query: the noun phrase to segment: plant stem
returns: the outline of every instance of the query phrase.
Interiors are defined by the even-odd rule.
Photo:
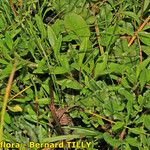
[[[149,21],[150,19],[150,14],[145,20],[143,23],[138,29],[135,33],[133,37],[131,39],[128,44],[128,47],[130,47],[132,43],[133,43],[136,38],[138,34],[138,32],[140,32]]]
[[[9,97],[12,84],[16,69],[16,64],[15,62],[11,73],[9,77],[8,83],[6,89],[5,95],[3,100],[3,104],[1,114],[1,118],[0,123],[1,121],[0,126],[0,143],[3,139],[3,135],[4,123],[4,119],[6,110],[7,104]]]
[[[14,5],[13,0],[9,0],[10,6],[13,12],[15,17],[17,16],[17,14],[16,9]]]

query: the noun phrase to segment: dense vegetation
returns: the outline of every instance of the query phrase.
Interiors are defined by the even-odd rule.
[[[69,141],[91,141],[92,145],[88,150],[105,150],[109,149],[120,150],[150,150],[150,45],[150,23],[149,8],[150,4],[149,0],[100,0],[30,0],[25,1],[19,0],[9,1],[1,0],[0,3],[0,108],[1,112],[0,141],[12,143],[22,143],[20,150],[27,149],[29,141],[42,143],[46,142]]]

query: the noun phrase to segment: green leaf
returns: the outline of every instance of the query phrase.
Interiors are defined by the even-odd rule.
[[[150,90],[148,90],[144,93],[143,98],[143,103],[145,107],[146,108],[150,109]]]
[[[114,43],[118,37],[118,36],[115,35],[118,33],[118,28],[116,26],[112,26],[108,28],[107,27],[105,31],[100,34],[102,34],[100,40],[100,44],[103,46],[108,46]]]
[[[31,115],[26,115],[23,117],[27,120],[32,122],[33,123],[37,123],[38,117],[37,119],[37,115],[33,115],[29,114]]]
[[[108,53],[107,52],[105,53],[101,56],[102,60],[102,63],[99,63],[99,62],[96,64],[95,71],[94,75],[96,79],[99,75],[105,74],[103,72],[105,69],[107,65],[108,57]]]
[[[112,130],[115,131],[122,128],[124,126],[124,122],[115,122],[115,125],[113,125]]]
[[[113,138],[112,138],[106,131],[103,135],[105,141],[109,144],[114,147],[119,147],[122,143],[122,142],[118,140]]]
[[[37,68],[32,72],[34,73],[43,74],[46,68],[46,61],[44,57],[43,59],[39,61],[40,60],[36,60]]]
[[[62,89],[69,88],[75,89],[78,90],[82,88],[82,85],[78,82],[75,80],[67,79],[62,80],[58,81],[58,85],[59,83],[62,87]]]
[[[134,98],[133,94],[132,94],[123,88],[121,88],[118,92],[126,98],[127,100],[132,101],[134,100]]]
[[[8,64],[6,68],[3,69],[0,75],[0,80],[4,78],[8,77],[12,70],[12,64]]]
[[[150,130],[150,115],[145,115],[144,120],[144,124],[147,129]]]
[[[109,72],[112,73],[122,74],[124,71],[128,66],[127,66],[120,64],[114,63],[110,63],[109,66]],[[119,68],[119,69],[118,70],[118,68]]]
[[[89,40],[86,36],[86,39],[85,37],[81,43],[79,51],[79,66],[82,66],[82,63],[85,56],[86,51],[88,47],[88,44]]]
[[[38,125],[40,126],[37,126],[38,134],[38,138],[40,143],[42,143],[44,138],[45,138],[46,134],[46,130],[42,125]]]
[[[138,65],[137,64],[136,75],[137,80],[142,70],[146,68],[150,61],[150,57],[148,57],[148,58],[143,61],[143,62]]]
[[[50,43],[53,49],[54,49],[57,41],[57,39],[56,35],[51,26],[48,26],[47,30],[49,43]]]
[[[5,113],[5,118],[4,119],[7,124],[10,124],[11,123],[11,119],[10,115],[6,112]]]
[[[104,123],[102,119],[101,118],[97,118],[97,121],[99,125],[104,125]]]
[[[5,27],[5,25],[4,20],[2,15],[0,15],[0,32],[2,32],[2,31]]]
[[[136,138],[128,137],[125,139],[128,144],[132,146],[137,147],[139,146],[139,143],[137,139]]]
[[[60,56],[60,52],[62,41],[62,35],[59,35],[59,36],[54,46],[54,54],[57,61],[59,62]]]
[[[11,51],[13,48],[13,40],[11,35],[9,34],[11,33],[6,32],[5,36],[5,40],[6,44]]]
[[[34,125],[30,124],[24,120],[23,125],[22,123],[24,131],[28,132],[26,133],[28,137],[29,137],[31,141],[37,142],[38,141],[36,133],[36,129]],[[32,116],[28,116],[32,122],[33,122],[33,120]],[[26,118],[26,117],[25,116],[25,118]]]
[[[0,63],[3,64],[4,64],[8,65],[9,63],[3,59],[0,59]]]
[[[109,4],[105,5],[102,5],[100,11],[100,18],[99,18],[101,22],[105,22],[105,25],[108,26],[111,22],[113,17],[112,8]],[[102,24],[101,25],[102,27]]]
[[[43,139],[43,142],[55,142],[64,140],[68,140],[67,141],[80,138],[80,135],[73,134],[71,135],[65,135],[55,136]]]
[[[95,91],[102,89],[100,87],[95,80],[92,79],[88,82],[90,90]],[[104,84],[102,83],[101,83],[102,85]]]
[[[134,12],[128,11],[123,11],[122,13],[125,15],[129,16],[136,20],[139,25],[140,23],[139,16],[137,16]]]
[[[57,75],[58,74],[63,74],[68,73],[68,70],[66,68],[62,67],[56,67],[55,69],[54,67],[53,74]]]
[[[4,41],[0,39],[0,50],[2,51],[0,51],[5,59],[9,60],[13,60],[12,59],[10,55],[10,50],[7,48],[6,47]]]
[[[25,103],[30,101],[32,100],[28,97],[24,97],[26,98],[19,98],[11,99],[11,101],[13,101],[21,103]]]
[[[45,27],[43,22],[41,18],[41,17],[36,14],[35,17],[36,23],[39,30],[42,36],[42,39],[45,39],[47,35]]]
[[[150,56],[150,46],[148,46],[142,45],[142,49],[145,54],[146,52],[146,55]]]
[[[131,150],[131,149],[128,143],[126,143],[125,146],[125,150]]]
[[[148,80],[149,73],[148,75],[149,72],[146,71],[148,70],[144,68],[140,74],[139,80],[140,82],[141,88],[141,92],[144,86]]]
[[[58,37],[59,34],[63,32],[64,32],[65,28],[64,30],[64,26],[63,22],[64,24],[63,20],[57,19],[56,21],[52,26],[52,28],[56,36]]]
[[[127,105],[126,106],[128,114],[126,118],[127,118],[128,121],[130,115],[132,114],[133,108],[133,103],[134,99],[135,99],[133,95],[126,90],[122,88],[118,91],[121,95],[123,95],[127,100]]]
[[[150,80],[150,69],[146,69],[146,77],[148,83]]]
[[[62,128],[72,130],[74,130],[74,133],[79,135],[86,136],[90,136],[103,135],[99,132],[88,128],[78,127],[70,127],[66,126]]]
[[[61,55],[59,59],[61,64],[63,68],[69,71],[70,71],[69,59],[67,55]]]
[[[144,4],[143,11],[144,13],[145,11],[148,7],[150,5],[150,1],[148,0],[144,0]]]
[[[36,115],[36,113],[33,109],[31,105],[26,105],[24,109],[29,115]]]
[[[145,134],[146,132],[144,129],[140,128],[136,127],[138,128],[129,128],[129,131],[133,133],[138,135],[139,134]]]
[[[121,80],[121,84],[126,88],[130,88],[130,86],[127,78],[122,78]],[[118,78],[117,79],[118,81]]]
[[[86,22],[80,15],[73,13],[69,13],[65,16],[64,21],[64,23],[67,30],[69,34],[72,34],[76,36],[76,39],[78,39],[82,41],[85,37],[88,37],[89,39],[90,35],[90,31],[88,26]]]
[[[48,105],[50,103],[50,99],[48,98],[40,98],[40,100],[39,98],[37,102],[35,100],[34,103],[39,103],[37,104],[39,105]],[[35,112],[34,113],[35,115]]]
[[[21,106],[17,105],[13,106],[7,106],[10,111],[15,112],[22,112],[22,110]]]
[[[138,34],[141,41],[146,45],[150,46],[150,33],[146,32],[139,32]]]

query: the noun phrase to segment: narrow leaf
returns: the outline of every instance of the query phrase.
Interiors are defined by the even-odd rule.
[[[57,38],[52,28],[50,27],[52,26],[48,26],[47,30],[49,43],[50,43],[53,49],[54,49],[57,39]]]
[[[55,136],[52,137],[43,139],[43,142],[53,142],[65,140],[69,140],[76,139],[80,138],[80,135],[59,135],[61,136],[57,136],[53,137]]]
[[[42,39],[45,39],[46,37],[46,30],[43,22],[41,17],[36,14],[35,17],[36,23],[38,28],[41,33],[42,37]]]
[[[85,37],[81,43],[79,51],[79,66],[81,66],[86,52],[88,45],[87,47],[88,43],[88,39],[86,36],[86,39]]]

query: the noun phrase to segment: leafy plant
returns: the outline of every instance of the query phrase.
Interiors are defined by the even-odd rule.
[[[149,110],[150,106],[150,60],[149,43],[150,39],[149,32],[149,7],[150,3],[148,0],[138,1],[124,0],[120,1],[72,0],[54,0],[26,1],[0,1],[0,99],[1,121],[0,127],[1,131],[0,141],[23,144],[21,148],[24,149],[30,141],[42,143],[45,142],[70,141],[92,141],[91,150],[98,149],[123,149],[127,150],[134,149],[141,149],[148,150],[150,147],[150,123],[150,114]],[[54,99],[54,106],[51,105]],[[58,132],[63,130],[63,134]]]

